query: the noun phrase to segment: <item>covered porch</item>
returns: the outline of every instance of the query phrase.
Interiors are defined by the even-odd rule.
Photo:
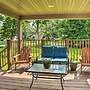
[[[12,57],[20,52],[21,47],[25,45],[31,48],[32,50],[33,59],[31,60],[35,60],[39,53],[40,54],[42,44],[43,45],[54,45],[67,46],[69,50],[69,54],[70,58],[79,60],[79,58],[82,53],[81,54],[81,50],[83,47],[87,47],[90,48],[90,41],[89,39],[75,40],[71,40],[65,39],[67,40],[61,40],[49,41],[45,40],[45,44],[44,42],[43,44],[41,40],[22,40],[22,28],[21,21],[26,19],[35,20],[46,19],[44,20],[51,19],[70,19],[68,20],[77,19],[89,19],[90,17],[90,9],[89,11],[90,4],[90,0],[66,0],[68,1],[62,0],[22,0],[11,0],[13,1],[7,0],[1,0],[0,3],[0,13],[5,14],[17,19],[18,21],[18,31],[17,35],[18,39],[17,41],[8,40],[7,43],[7,47],[1,52],[0,56],[1,60],[0,69],[2,69],[7,63],[9,71],[0,71],[0,89],[5,90],[29,90],[29,86],[31,82],[31,75],[27,75],[29,74],[23,71],[26,71],[22,69],[24,67],[19,68],[19,70],[18,72],[14,72],[11,70],[10,69],[13,64],[13,59]],[[81,74],[80,71],[80,66],[78,66],[77,71],[68,73],[69,74],[64,77],[65,79],[64,86],[65,90],[89,90],[90,88],[90,68],[84,67],[83,69],[84,73]],[[32,88],[32,90],[60,90],[60,86],[58,78],[57,80],[47,79],[49,80],[40,79],[38,80],[36,80]],[[21,73],[20,71],[21,69]]]
[[[10,69],[11,64],[12,66],[12,60],[13,62],[12,56],[20,52],[21,47],[25,45],[31,48],[32,49],[33,59],[34,60],[35,60],[41,50],[41,46],[44,45],[51,45],[68,46],[66,47],[71,48],[73,49],[69,49],[69,53],[70,59],[75,59],[79,60],[79,58],[81,54],[81,49],[84,47],[90,47],[90,41],[89,39],[81,40],[61,40],[49,41],[46,43],[47,40],[45,40],[45,44],[44,42],[43,44],[41,40],[22,40],[22,20],[38,20],[57,19],[66,19],[70,20],[75,19],[89,19],[90,17],[90,10],[88,9],[89,7],[90,1],[88,0],[77,0],[75,1],[71,0],[67,1],[59,0],[41,0],[23,0],[23,3],[22,0],[17,1],[17,0],[13,1],[15,0],[9,1],[11,0],[3,0],[1,1],[0,2],[0,13],[8,15],[18,20],[18,28],[17,37],[18,37],[17,41],[14,42],[9,40],[7,42],[7,48],[5,48],[1,54],[2,62],[5,66],[7,62],[8,64],[8,69]],[[4,59],[7,57],[7,58],[5,61]],[[1,68],[2,68],[1,64],[0,67]],[[32,48],[35,47],[37,48]],[[74,46],[74,50],[73,48]],[[3,55],[4,54],[6,55]],[[6,57],[3,57],[4,56]]]

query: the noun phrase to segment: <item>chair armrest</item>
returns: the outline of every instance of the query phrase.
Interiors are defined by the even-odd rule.
[[[29,59],[33,58],[32,57],[32,55],[29,55]]]
[[[14,56],[12,57],[14,58],[16,58],[21,55],[19,54]]]
[[[15,62],[16,60],[16,58],[21,55],[19,54],[14,56],[13,57]]]

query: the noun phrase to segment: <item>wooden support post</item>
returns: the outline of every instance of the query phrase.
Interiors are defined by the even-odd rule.
[[[8,66],[8,71],[10,69],[11,65],[11,40],[7,40],[7,54]]]
[[[20,53],[20,50],[22,46],[22,28],[21,21],[21,17],[19,17],[18,22],[18,37],[17,35],[18,39],[18,53]]]

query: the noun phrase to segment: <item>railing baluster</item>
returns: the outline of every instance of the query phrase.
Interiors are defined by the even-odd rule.
[[[2,69],[7,63],[8,65],[7,60],[7,48],[4,48],[0,53],[0,69]]]
[[[63,46],[67,46],[68,47],[69,59],[75,60],[74,59],[80,60],[79,59],[79,58],[82,53],[82,48],[85,47],[90,48],[90,39],[76,39],[78,40],[74,39],[68,39],[64,40],[43,40],[45,41],[39,40],[22,40],[22,46],[27,46],[31,48],[31,51],[34,61],[37,55],[38,57],[38,54],[40,58],[42,56],[40,55],[42,50],[41,49],[42,46],[45,45],[50,45],[48,46],[52,45]],[[7,51],[7,47],[4,51],[0,52],[0,70],[6,63],[7,65],[7,55],[9,51]],[[18,54],[18,41],[11,41],[11,61],[12,59],[11,64],[13,64],[13,58],[12,57],[17,54]],[[67,40],[69,41],[66,41]]]

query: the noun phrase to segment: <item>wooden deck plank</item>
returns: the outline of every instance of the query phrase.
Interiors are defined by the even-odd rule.
[[[30,90],[29,86],[31,82],[31,77],[30,79],[26,78],[20,78],[12,77],[0,76],[0,90]],[[60,81],[56,79],[55,80],[51,79],[39,79],[35,81],[32,87],[32,90],[60,90]],[[67,80],[64,82],[64,86],[65,90],[90,90],[90,88],[89,84],[88,84],[86,79],[77,79],[73,80]]]
[[[29,85],[30,87],[31,79],[31,75],[29,75],[25,72],[24,72],[21,74],[13,72],[11,72],[9,73],[0,71],[1,75],[0,76],[0,90],[30,90]],[[64,85],[64,89],[67,90],[90,90],[90,70],[86,72],[83,72],[83,74],[80,74],[80,73],[76,71],[77,72],[71,72],[67,75],[64,77],[65,81],[63,85]],[[41,78],[36,80],[35,81],[33,85],[31,90],[61,90],[60,81],[59,79],[44,79]],[[48,76],[51,77],[57,77],[55,76]],[[42,76],[46,77],[43,75],[42,75]]]

